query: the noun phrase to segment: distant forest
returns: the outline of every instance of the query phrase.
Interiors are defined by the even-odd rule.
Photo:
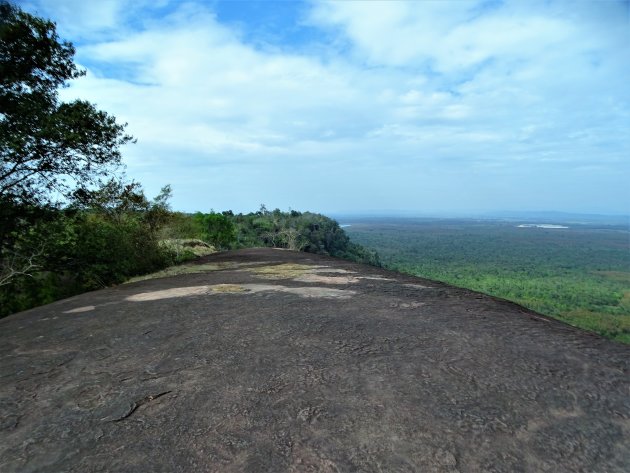
[[[346,229],[351,239],[379,253],[385,267],[399,271],[471,289],[510,300],[541,313],[555,317],[568,323],[626,343],[630,343],[630,233],[625,225],[571,225],[566,229],[520,228],[514,223],[504,221],[439,219],[376,219],[369,221],[355,221]]]

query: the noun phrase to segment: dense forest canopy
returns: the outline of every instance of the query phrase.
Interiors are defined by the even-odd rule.
[[[571,324],[623,342],[630,343],[630,257],[627,225],[583,224],[570,224],[564,229],[520,227],[514,222],[481,220],[391,219],[353,222],[347,231],[352,239],[378,252],[385,267],[395,270],[440,281],[508,299],[541,313],[555,317]]]

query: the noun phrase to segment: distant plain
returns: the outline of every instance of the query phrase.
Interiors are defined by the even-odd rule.
[[[378,252],[385,267],[406,273],[441,281],[511,300],[533,310],[624,343],[630,343],[630,232],[626,225],[600,223],[542,222],[547,225],[561,225],[569,228],[538,227],[535,221],[464,219],[357,217],[345,217],[338,219],[352,240]]]

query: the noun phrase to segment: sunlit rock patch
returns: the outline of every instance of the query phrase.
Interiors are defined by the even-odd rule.
[[[246,292],[246,289],[242,285],[236,284],[219,284],[217,285],[209,286],[213,293],[233,293]]]
[[[286,264],[268,265],[246,269],[246,271],[252,273],[261,278],[266,279],[278,280],[281,279],[291,279],[301,277],[307,274],[312,274],[317,269],[325,268],[325,266],[309,265],[302,264],[284,263]]]
[[[301,282],[315,283],[334,284],[341,284],[339,285],[351,284],[359,282],[359,279],[353,276],[330,276],[319,274],[308,273],[293,279],[294,281]]]
[[[132,278],[125,283],[130,283],[153,279],[176,276],[186,274],[194,274],[208,272],[227,270],[233,270],[245,267],[255,266],[266,263],[257,262],[241,263],[228,261],[226,262],[222,262],[199,264],[186,264],[170,267],[157,272]]]
[[[412,301],[410,302],[394,302],[390,303],[390,307],[392,308],[405,309],[415,309],[423,306],[426,304],[423,302],[416,301]]]
[[[287,263],[278,263],[274,261],[254,262],[219,261],[214,263],[180,265],[147,275],[134,278],[127,282],[131,282],[189,274],[233,270],[248,273],[256,278],[273,281],[286,280],[303,283],[334,285],[348,285],[358,283],[362,280],[387,281],[396,281],[394,279],[373,275],[360,276],[354,271],[322,265]],[[220,294],[253,294],[263,292],[280,292],[308,298],[346,299],[355,295],[356,291],[319,286],[293,287],[275,284],[225,284],[201,285],[165,289],[139,293],[128,296],[123,301],[140,302],[195,296],[208,296]],[[97,306],[86,306],[69,309],[63,313],[80,313],[94,310]],[[426,288],[420,285],[406,285],[421,288]]]
[[[206,285],[201,286],[181,287],[155,291],[145,292],[129,296],[125,299],[128,301],[137,302],[174,298],[208,294],[212,292],[211,287]]]
[[[91,305],[92,306],[86,306],[80,307],[66,311],[63,312],[68,314],[73,313],[79,313],[91,311],[95,309],[95,306]]]
[[[140,302],[192,296],[222,294],[229,293],[239,294],[266,292],[280,292],[294,294],[301,297],[310,298],[347,299],[356,294],[354,291],[322,287],[289,287],[280,285],[262,284],[219,284],[217,285],[207,285],[184,287],[139,293],[134,295],[128,296],[125,300],[133,302]]]
[[[289,263],[281,264],[273,264],[257,262],[241,263],[230,261],[201,264],[187,264],[170,267],[160,271],[146,275],[135,277],[125,283],[130,283],[153,279],[169,277],[187,274],[193,274],[226,270],[238,270],[245,271],[261,279],[274,280],[291,279],[297,282],[336,284],[340,285],[357,283],[360,279],[383,280],[391,280],[391,279],[374,276],[366,276],[360,277],[352,276],[354,272],[339,268],[331,268],[327,266]],[[333,276],[335,275],[346,275],[344,276]]]
[[[433,287],[419,284],[404,284],[405,288],[406,287],[417,289],[429,289]]]
[[[335,274],[354,274],[354,272],[339,268],[332,268],[327,266],[319,265],[285,263],[285,264],[270,265],[252,268],[247,270],[248,271],[267,278],[271,279],[273,278],[284,279],[300,276],[306,274],[316,274],[320,273]]]

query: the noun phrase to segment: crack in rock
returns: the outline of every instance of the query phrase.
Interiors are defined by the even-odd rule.
[[[119,422],[128,418],[136,412],[139,407],[167,394],[173,392],[169,390],[170,391],[166,391],[153,395],[149,395],[137,401],[133,402],[128,410],[121,416],[111,421],[115,422]]]

